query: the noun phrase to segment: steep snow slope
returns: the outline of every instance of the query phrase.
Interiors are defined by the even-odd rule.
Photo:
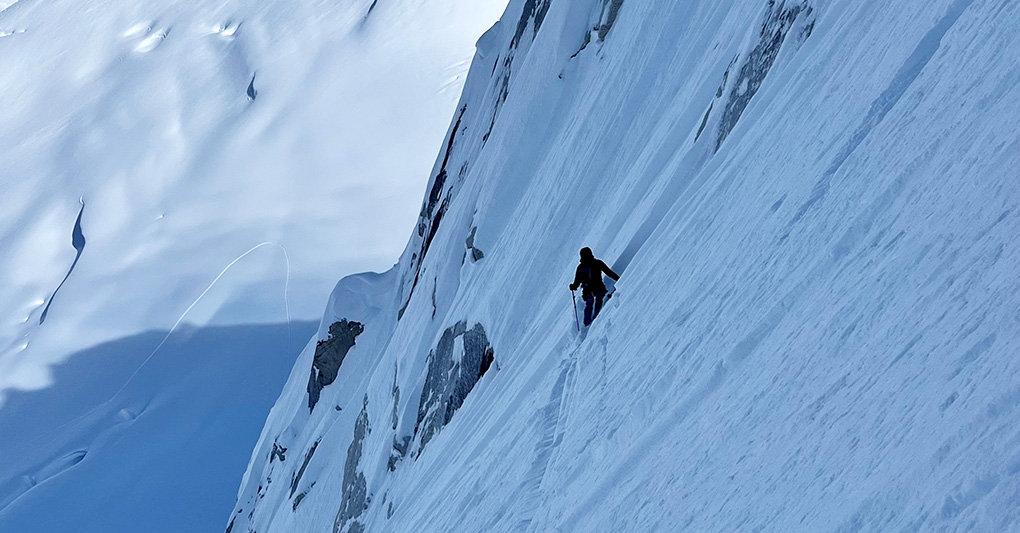
[[[292,318],[316,318],[338,275],[389,267],[401,248],[423,190],[419,176],[426,172],[457,100],[474,42],[505,6],[505,0],[442,0],[358,0],[339,3],[235,0],[169,1],[25,0],[0,4],[0,208],[0,405],[7,391],[40,389],[50,383],[49,367],[85,347],[149,330],[170,328],[226,266],[234,264],[218,281],[219,293],[205,295],[203,307],[190,309],[187,319],[196,324],[280,323]]]
[[[757,0],[690,3],[605,0],[513,0],[499,23],[481,38],[459,107],[432,172],[417,227],[398,264],[387,273],[345,277],[335,288],[314,344],[303,350],[255,448],[227,531],[1020,531],[1020,384],[1020,178],[1020,69],[1010,51],[1020,49],[1020,4],[1006,1],[954,0],[897,3]],[[617,292],[590,330],[576,335],[567,286],[583,244],[622,273]]]

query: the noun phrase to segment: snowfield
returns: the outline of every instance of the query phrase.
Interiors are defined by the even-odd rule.
[[[0,404],[9,390],[38,390],[51,384],[50,368],[80,349],[152,329],[169,329],[225,268],[248,251],[186,315],[192,324],[267,324],[319,317],[329,289],[340,275],[392,266],[414,221],[423,181],[457,101],[475,41],[506,5],[503,0],[472,1],[468,10],[457,0],[350,1],[328,6],[317,2],[209,0],[199,2],[58,0],[46,2],[19,1],[0,12],[0,221]],[[81,204],[84,251],[66,283],[53,295],[76,256],[71,242]]]
[[[426,176],[460,94],[477,37],[498,18],[506,0],[358,0],[333,3],[231,0],[174,1],[0,0],[0,456],[0,532],[192,532],[221,530],[255,440],[298,352],[314,331],[330,288],[340,275],[392,266],[413,224]]]
[[[348,276],[336,285],[314,341],[301,353],[256,447],[226,528],[229,532],[359,531],[805,531],[1020,531],[1020,259],[1020,70],[1011,51],[1020,49],[1020,4],[1004,1],[865,2],[733,0],[697,3],[602,0],[512,0],[501,20],[480,39],[460,103],[429,179],[417,226],[397,265],[386,273]],[[577,334],[568,291],[579,249],[587,244],[621,276],[616,292],[590,330]]]

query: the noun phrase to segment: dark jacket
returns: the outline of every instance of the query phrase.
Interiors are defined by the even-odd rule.
[[[603,261],[593,258],[585,260],[582,260],[576,269],[574,281],[572,287],[582,286],[585,293],[602,294],[606,294],[606,288],[601,276],[604,273],[614,280],[619,280],[619,276],[608,267]]]

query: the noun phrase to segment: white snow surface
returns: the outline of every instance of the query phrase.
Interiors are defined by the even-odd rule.
[[[360,0],[333,2],[223,0],[175,1],[0,0],[0,458],[0,533],[220,531],[255,440],[298,352],[312,334],[329,290],[339,275],[391,266],[414,222],[424,180],[457,102],[477,37],[498,18],[506,0]]]
[[[11,0],[0,3],[0,254],[0,405],[10,390],[39,390],[53,383],[51,368],[83,348],[153,329],[168,330],[182,317],[196,325],[272,324],[318,317],[336,277],[365,270],[386,270],[401,251],[422,193],[422,176],[428,171],[458,98],[476,38],[500,15],[506,0],[354,0],[338,2],[223,0],[177,1]],[[65,284],[53,296],[76,256],[70,240],[82,200],[85,204],[80,221],[86,245]]]
[[[335,321],[357,321],[365,327],[313,409],[309,409],[309,377],[321,376],[313,343],[302,352],[257,444],[227,528],[232,532],[355,531],[640,531],[757,532],[1020,531],[1020,135],[1020,3],[1000,0],[642,2],[635,0],[512,0],[499,23],[480,40],[458,111],[431,176],[418,229],[392,271],[343,278],[332,295],[316,339],[332,347],[328,329]],[[615,294],[590,329],[577,335],[568,290],[580,246],[588,245],[622,276]],[[449,383],[480,371],[457,324],[482,326],[496,360],[454,410]],[[428,421],[447,407],[448,423],[427,440]],[[283,461],[272,453],[274,446],[288,449]]]

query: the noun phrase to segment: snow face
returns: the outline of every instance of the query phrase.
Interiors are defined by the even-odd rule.
[[[346,277],[334,290],[316,340],[326,339],[329,324],[355,320],[366,328],[309,415],[303,381],[314,352],[306,347],[256,446],[230,522],[233,531],[872,531],[1010,531],[1020,529],[1020,433],[1015,422],[1020,408],[1020,178],[1019,70],[1007,50],[1020,49],[1020,5],[964,0],[925,2],[730,1],[697,3],[515,0],[479,44],[461,101],[429,181],[417,226],[398,264],[386,274]],[[579,248],[588,245],[621,276],[613,296],[591,327],[577,335],[568,291]],[[470,359],[456,335],[478,323],[494,361],[451,410],[436,382]],[[315,455],[304,470],[302,503],[295,509],[284,480],[295,466],[268,461],[273,446],[349,452]]]
[[[476,38],[497,18],[506,0],[432,2],[360,0],[336,3],[229,0],[127,2],[60,0],[52,2],[0,2],[0,171],[0,404],[10,390],[37,390],[51,383],[50,367],[85,347],[153,329],[166,329],[182,318],[197,325],[271,323],[318,316],[337,275],[388,268],[403,246],[422,192],[421,176],[428,171],[455,107]],[[79,235],[89,246],[76,250]]]

